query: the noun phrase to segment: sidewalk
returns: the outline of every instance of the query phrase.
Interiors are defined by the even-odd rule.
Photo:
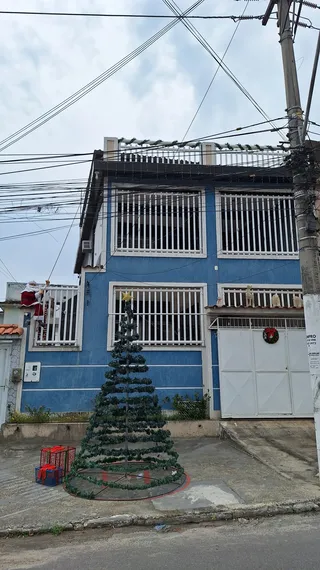
[[[231,441],[214,438],[182,439],[176,441],[176,448],[180,455],[180,462],[191,479],[190,485],[185,489],[172,495],[152,500],[122,502],[90,501],[70,496],[64,490],[62,486],[55,488],[46,488],[34,483],[34,467],[39,463],[39,445],[15,444],[0,446],[0,535],[11,529],[25,531],[47,529],[58,527],[79,529],[85,527],[104,526],[116,526],[132,524],[156,524],[157,522],[211,520],[267,515],[289,512],[300,512],[318,509],[320,504],[320,488],[317,476],[309,481],[289,480],[255,459],[236,447]]]

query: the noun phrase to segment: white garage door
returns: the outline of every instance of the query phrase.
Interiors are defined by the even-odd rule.
[[[279,329],[279,341],[272,345],[266,343],[263,339],[263,329],[220,328],[218,332],[221,403],[222,418],[283,417],[309,417],[313,415],[312,396],[308,368],[308,362],[306,340],[306,334],[304,329]]]

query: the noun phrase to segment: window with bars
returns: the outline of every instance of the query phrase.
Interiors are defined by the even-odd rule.
[[[281,307],[287,308],[294,307],[294,297],[298,297],[302,299],[302,289],[298,287],[296,288],[261,287],[252,286],[253,300],[253,307],[272,307],[272,297],[276,292],[280,299]],[[240,307],[246,305],[246,286],[241,287],[225,286],[221,286],[222,298],[225,306]]]
[[[204,208],[202,190],[182,191],[166,191],[156,192],[143,190],[139,191],[124,189],[115,189],[114,194],[114,234],[113,238],[114,252],[159,255],[172,255],[176,254],[187,255],[199,255],[204,254],[203,237],[204,226],[202,219]]]
[[[203,346],[203,289],[186,287],[113,287],[113,320],[112,343],[114,343],[116,333],[119,329],[119,324],[124,310],[123,293],[130,292],[132,299],[132,305],[136,314],[136,322],[139,335],[139,342],[145,346]]]
[[[293,196],[286,194],[237,194],[224,192],[220,194],[220,203],[217,208],[220,219],[221,234],[220,253],[224,255],[243,256],[269,256],[298,257],[298,248]]]

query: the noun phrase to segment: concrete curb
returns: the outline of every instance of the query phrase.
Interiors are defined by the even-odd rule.
[[[58,441],[59,443],[80,442],[85,435],[88,426],[88,422],[50,422],[46,423],[39,423],[3,424],[0,434],[0,441],[4,443],[9,443],[25,441]],[[188,438],[211,437],[218,437],[219,433],[219,420],[181,421],[170,421],[170,416],[166,424],[166,428],[170,431],[173,438]]]
[[[83,531],[87,529],[104,528],[108,529],[133,526],[149,527],[159,524],[170,524],[172,525],[222,521],[230,521],[244,519],[252,519],[290,514],[299,514],[312,512],[316,512],[320,510],[320,498],[297,502],[295,501],[288,501],[280,503],[265,503],[249,505],[239,505],[229,508],[224,506],[188,511],[177,511],[168,513],[151,515],[144,515],[124,514],[77,521],[61,524],[53,524],[50,528],[49,526],[19,527],[9,528],[0,530],[0,538],[4,538],[25,535],[46,534],[50,533],[54,534],[66,531]]]

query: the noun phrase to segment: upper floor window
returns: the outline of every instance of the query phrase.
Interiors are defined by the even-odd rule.
[[[173,191],[159,191],[135,189],[114,189],[113,235],[113,251],[120,254],[153,255],[179,255],[183,256],[204,255],[204,196],[201,190]]]
[[[237,194],[230,192],[221,192],[217,200],[217,215],[220,241],[218,254],[242,257],[280,257],[298,257],[298,248],[293,196],[289,194]]]

